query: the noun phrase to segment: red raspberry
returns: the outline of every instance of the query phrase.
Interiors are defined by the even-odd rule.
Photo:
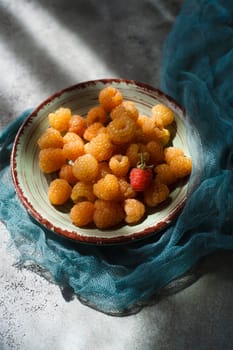
[[[153,176],[151,168],[146,166],[146,164],[143,157],[143,154],[141,154],[141,163],[139,163],[137,168],[133,168],[130,173],[130,183],[133,189],[136,191],[142,192],[143,191],[148,187],[151,181]]]

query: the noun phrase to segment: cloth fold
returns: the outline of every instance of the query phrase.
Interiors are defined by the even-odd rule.
[[[201,258],[219,249],[233,249],[233,95],[231,87],[233,79],[233,70],[231,66],[233,55],[233,37],[232,33],[233,11],[230,1],[220,1],[188,0],[184,4],[175,24],[164,45],[161,88],[165,92],[177,100],[187,110],[187,130],[194,166],[194,171],[191,177],[190,196],[179,218],[163,231],[146,239],[129,244],[105,247],[74,243],[51,233],[32,219],[19,201],[12,182],[9,163],[13,139],[20,125],[30,112],[25,112],[0,133],[0,218],[7,226],[10,236],[10,244],[17,248],[19,265],[29,264],[40,267],[44,274],[63,289],[70,289],[82,302],[103,312],[115,315],[123,315],[138,311],[144,305],[149,304],[155,295],[160,295],[170,287],[174,292],[184,281],[183,286],[190,282],[182,276],[190,271]]]

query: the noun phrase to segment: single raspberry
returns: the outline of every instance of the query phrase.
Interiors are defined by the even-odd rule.
[[[58,148],[48,148],[40,150],[39,155],[39,166],[42,172],[46,173],[50,173],[54,172],[58,170],[65,164],[66,160],[65,156],[62,149]]]
[[[136,199],[132,198],[133,199],[126,199],[124,202],[124,210],[126,214],[125,221],[129,224],[135,224],[139,222],[143,217],[145,213],[145,205],[140,201]]]
[[[72,115],[69,121],[69,126],[68,130],[69,132],[73,132],[79,135],[79,136],[83,136],[85,130],[87,126],[87,123],[85,118],[79,115]]]
[[[74,186],[72,190],[71,197],[71,198],[73,201],[75,203],[83,201],[87,201],[94,202],[96,198],[96,197],[93,192],[93,187],[92,183],[82,181],[78,181]]]
[[[150,162],[153,164],[157,164],[161,163],[164,159],[164,155],[163,148],[160,142],[158,141],[149,141],[146,146],[148,152],[150,156]]]
[[[132,198],[136,197],[136,193],[133,189],[129,182],[124,178],[118,178],[119,187],[120,187],[121,196],[121,200],[127,199],[128,198]]]
[[[121,194],[119,185],[118,180],[118,179],[115,175],[111,174],[107,174],[106,176],[93,185],[93,191],[96,196],[100,199],[111,201],[118,200]]]
[[[85,144],[85,152],[90,154],[94,156],[99,162],[107,160],[112,156],[114,149],[114,147],[111,141],[110,136],[106,133],[100,133],[95,137],[88,143]]]
[[[186,156],[179,156],[172,159],[169,164],[172,172],[177,178],[182,178],[187,176],[190,175],[192,168],[192,159]]]
[[[169,185],[174,184],[177,180],[177,178],[173,173],[169,165],[165,163],[161,164],[160,164],[155,167],[154,170],[156,174],[156,179],[160,182],[164,184]]]
[[[103,126],[106,123],[107,119],[107,114],[105,109],[101,106],[95,106],[90,109],[87,114],[87,124],[88,126],[96,122],[98,122],[102,124]]]
[[[67,131],[69,128],[69,122],[71,118],[71,110],[68,108],[63,108],[61,107],[53,113],[51,113],[48,115],[50,126],[62,132],[65,131]]]
[[[97,177],[98,173],[98,163],[96,159],[93,155],[89,154],[84,154],[76,159],[73,165],[73,173],[76,178],[81,181],[92,181]]]
[[[145,162],[144,157],[142,152],[141,155],[141,161],[138,163],[137,168],[133,168],[130,172],[130,176],[129,174],[130,179],[130,183],[133,189],[140,192],[144,191],[150,184],[153,176],[152,171],[150,166],[148,167]]]
[[[68,182],[66,180],[62,179],[55,179],[50,183],[48,191],[48,197],[52,205],[61,205],[65,203],[70,197],[72,189],[72,188]]]
[[[182,149],[175,147],[172,146],[164,148],[164,155],[165,161],[169,164],[173,158],[175,158],[179,156],[184,156],[184,153]]]
[[[66,143],[63,148],[64,154],[67,160],[75,161],[77,158],[85,153],[84,146],[84,144],[82,140],[76,140],[78,141],[70,142]]]
[[[169,190],[167,186],[168,185],[166,185],[155,180],[154,179],[151,184],[144,192],[144,203],[149,207],[155,207],[159,204],[166,200],[169,194]]]
[[[63,138],[60,132],[57,130],[51,127],[47,129],[38,140],[37,142],[40,149],[49,148],[62,148],[63,146]]]
[[[164,104],[158,103],[158,104],[152,107],[152,115],[154,120],[156,124],[159,128],[162,128],[170,124],[174,121],[174,114],[172,110]]]
[[[130,164],[129,160],[127,156],[121,154],[117,154],[117,155],[112,156],[109,161],[109,166],[113,174],[120,177],[125,176],[128,172],[130,165]]]
[[[110,228],[122,222],[125,216],[124,210],[120,204],[116,202],[107,201],[99,199],[97,200],[96,200],[94,204],[95,206],[95,210],[93,220],[97,228],[101,229],[105,229]]]
[[[109,123],[107,127],[107,130],[113,143],[116,144],[126,143],[130,142],[134,138],[136,129],[136,125],[134,120],[128,117],[122,116],[118,116],[120,117],[116,118]]]
[[[77,134],[73,132],[68,132],[63,136],[63,140],[64,144],[71,142],[79,141],[83,141],[81,142],[84,143],[82,137],[81,137]]]
[[[87,226],[89,224],[93,221],[94,211],[95,213],[95,208],[93,203],[88,201],[84,201],[76,204],[71,208],[70,215],[71,220],[74,225],[81,227]]]
[[[86,141],[90,141],[100,133],[102,133],[106,132],[106,128],[104,127],[102,123],[98,122],[96,122],[88,126],[83,135],[83,137]]]
[[[132,101],[123,101],[123,102],[112,110],[110,115],[111,119],[114,119],[120,116],[124,116],[132,118],[135,122],[136,121],[139,115],[138,109],[136,107],[134,102]]]
[[[59,172],[59,178],[66,180],[69,184],[73,186],[73,185],[77,183],[78,179],[74,176],[73,172],[72,168],[73,169],[72,165],[68,164],[64,164],[61,168]]]
[[[108,112],[110,111],[118,105],[123,101],[123,97],[120,91],[112,86],[107,86],[107,87],[101,90],[99,94],[99,102],[102,107]]]

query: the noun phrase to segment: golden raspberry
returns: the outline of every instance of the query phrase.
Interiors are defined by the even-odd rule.
[[[139,124],[141,124],[142,131],[145,137],[151,140],[155,140],[158,139],[158,134],[160,130],[155,124],[154,120],[148,116],[142,115],[140,116],[139,117]]]
[[[69,121],[69,126],[68,130],[69,132],[73,132],[79,135],[79,136],[83,136],[85,130],[87,126],[86,119],[83,117],[79,115],[72,115]]]
[[[78,141],[70,142],[66,143],[63,148],[64,154],[67,160],[70,160],[75,161],[77,158],[85,153],[84,148],[84,144],[82,140],[76,140]]]
[[[157,135],[158,138],[162,145],[165,146],[170,141],[171,135],[170,131],[168,129],[164,128],[160,129],[158,130],[160,130]]]
[[[90,141],[100,133],[105,132],[106,132],[106,128],[104,127],[102,123],[98,122],[96,122],[88,126],[83,135],[83,137],[86,141]]]
[[[138,109],[136,107],[133,101],[123,101],[120,105],[116,107],[112,110],[110,115],[112,119],[114,119],[120,116],[124,116],[132,118],[136,122],[139,115]]]
[[[112,156],[114,149],[114,147],[111,141],[110,136],[106,133],[100,133],[95,137],[88,143],[85,144],[85,152],[94,156],[99,162],[107,160]]]
[[[79,181],[74,186],[72,190],[71,197],[71,198],[75,203],[83,201],[87,201],[94,202],[96,198],[96,197],[93,192],[93,187],[92,183],[87,182]]]
[[[71,118],[71,110],[68,108],[63,108],[61,107],[53,113],[51,113],[48,115],[50,126],[62,132],[65,131],[67,131],[69,128],[69,122]]]
[[[152,164],[156,164],[161,163],[164,159],[164,155],[163,148],[160,142],[158,141],[149,141],[146,146],[148,152],[150,156],[150,161]]]
[[[96,122],[98,122],[102,124],[103,126],[106,123],[107,119],[107,114],[105,109],[101,106],[95,106],[90,109],[87,114],[87,124],[88,126]]]
[[[102,107],[107,111],[109,112],[110,111],[117,106],[123,101],[123,97],[120,91],[117,89],[111,86],[108,86],[100,91],[99,96],[99,102]]]
[[[62,149],[58,148],[48,148],[40,150],[39,155],[39,166],[42,172],[46,173],[50,173],[54,172],[58,170],[65,164],[66,160],[65,156]]]
[[[71,142],[80,141],[82,141],[83,143],[82,137],[81,137],[77,134],[73,132],[67,132],[63,137],[64,144]]]
[[[113,156],[112,156],[109,161],[109,166],[113,174],[120,177],[124,176],[128,173],[130,165],[130,163],[128,157],[124,155],[118,154]]]
[[[149,207],[156,207],[156,206],[164,201],[165,201],[169,194],[169,190],[166,184],[161,183],[155,180],[151,183],[151,184],[144,192],[144,203]]]
[[[184,154],[183,150],[179,148],[175,147],[171,147],[173,146],[164,148],[164,155],[165,161],[169,164],[173,158],[180,156],[183,156]]]
[[[108,174],[112,174],[112,172],[110,168],[108,163],[106,162],[100,162],[99,165],[99,170],[98,174],[97,179],[98,180],[105,177]]]
[[[47,129],[38,140],[37,142],[40,149],[49,148],[62,148],[63,146],[63,140],[62,136],[59,131],[51,127]]]
[[[132,198],[136,197],[136,193],[133,189],[129,182],[124,178],[118,178],[118,182],[120,187],[120,192],[121,194],[120,199],[123,200],[128,198]]]
[[[111,139],[114,144],[118,144],[127,143],[131,141],[135,135],[136,127],[134,120],[128,117],[122,116],[117,117],[108,124],[107,129]]]
[[[178,178],[182,178],[187,176],[190,175],[192,168],[192,159],[186,156],[179,156],[172,159],[169,164],[171,170],[175,177],[176,176]]]
[[[111,174],[107,174],[105,177],[97,181],[93,186],[93,191],[96,196],[100,199],[106,200],[109,201],[113,201],[119,199],[121,193],[118,181],[118,179],[115,175]]]
[[[130,144],[126,151],[126,156],[128,157],[130,164],[131,167],[136,167],[141,157],[141,153],[143,153],[144,159],[146,163],[149,161],[150,157],[150,155],[147,149],[146,145],[144,145],[140,143],[134,143]]]
[[[78,181],[76,177],[74,176],[73,172],[72,168],[73,169],[72,165],[68,164],[64,164],[61,168],[59,172],[59,178],[66,180],[69,184],[73,185]]]
[[[156,124],[159,128],[162,128],[170,124],[174,121],[174,114],[172,110],[168,107],[165,105],[160,103],[152,107],[152,112],[153,118]]]
[[[95,206],[95,210],[93,220],[97,228],[102,229],[106,229],[114,226],[122,222],[123,220],[125,215],[124,211],[122,207],[119,203],[115,202],[105,201],[106,200],[97,199],[94,204]]]
[[[85,154],[80,156],[80,157],[76,159],[73,165],[73,173],[76,178],[81,181],[85,181],[87,182],[92,181],[97,177],[98,173],[98,163],[96,159],[93,155],[89,154]]]
[[[139,222],[143,217],[145,213],[145,205],[140,201],[136,199],[132,198],[133,199],[126,199],[124,202],[124,209],[126,214],[125,221],[129,224],[135,224]]]
[[[50,183],[48,191],[48,197],[51,204],[56,205],[61,205],[65,203],[70,197],[72,189],[72,188],[68,182],[66,180],[62,179],[55,179]]]
[[[88,201],[84,201],[76,204],[71,208],[70,214],[70,218],[73,224],[77,226],[82,227],[86,226],[92,222],[94,220],[93,219],[95,208],[93,203]]]
[[[177,181],[177,177],[173,174],[169,165],[165,163],[164,163],[156,166],[154,170],[156,174],[156,178],[158,181],[167,185],[170,185],[176,182]]]

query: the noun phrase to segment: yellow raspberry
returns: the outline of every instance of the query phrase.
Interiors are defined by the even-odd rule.
[[[118,179],[115,175],[111,174],[107,174],[105,177],[97,181],[93,186],[93,191],[97,198],[109,201],[112,201],[117,200],[120,196],[120,189],[118,181]]]
[[[186,156],[179,156],[172,159],[169,164],[171,170],[175,177],[176,176],[178,178],[182,178],[187,176],[190,175],[192,168],[192,159]]]
[[[134,138],[136,129],[136,125],[133,119],[123,116],[118,116],[120,117],[116,118],[109,123],[107,127],[107,130],[113,143],[116,144],[128,143],[129,142]]]
[[[97,200],[96,200],[94,204],[95,206],[95,210],[93,220],[97,228],[101,229],[105,229],[110,228],[122,222],[124,218],[125,214],[123,209],[121,205],[120,204],[116,202],[112,202],[99,199]]]
[[[120,192],[121,194],[120,199],[123,200],[128,198],[132,198],[136,197],[136,193],[133,189],[129,182],[125,179],[127,178],[118,178],[119,188],[120,186]]]
[[[169,164],[173,158],[175,158],[179,156],[184,156],[184,153],[182,149],[175,147],[172,146],[164,148],[164,155],[165,161]]]
[[[70,215],[71,220],[73,224],[79,227],[83,227],[88,225],[89,224],[93,221],[93,219],[95,208],[93,203],[88,201],[84,201],[76,204],[71,208]]]
[[[102,123],[98,122],[96,122],[88,126],[83,135],[83,137],[86,141],[90,141],[100,133],[105,132],[106,132],[106,128],[104,127]]]
[[[72,168],[73,169],[72,165],[68,164],[64,164],[61,168],[59,172],[59,178],[66,180],[69,184],[73,186],[73,185],[77,183],[78,179],[74,176],[73,172]]]
[[[79,136],[83,136],[85,130],[87,126],[87,123],[85,118],[79,115],[72,115],[69,121],[69,126],[68,130],[69,132],[73,132],[79,135]]]
[[[140,143],[133,143],[131,144],[130,144],[126,151],[126,156],[128,157],[130,164],[131,167],[136,167],[138,163],[140,160],[141,155],[143,152],[144,159],[146,163],[149,161],[150,157],[150,155],[147,149],[146,145],[144,145]]]
[[[39,166],[42,172],[46,173],[50,173],[54,172],[58,170],[65,164],[66,160],[62,149],[58,148],[46,148],[39,151]]]
[[[128,157],[124,155],[118,154],[113,156],[112,156],[109,161],[109,166],[113,174],[120,177],[124,176],[128,173],[130,165],[130,163]]]
[[[147,116],[143,115],[139,117],[139,122],[141,125],[142,131],[145,137],[151,140],[155,140],[158,139],[159,128],[155,125],[155,123],[153,119]]]
[[[75,161],[77,158],[85,153],[84,146],[84,144],[82,140],[77,140],[77,141],[66,143],[63,148],[64,154],[67,160],[70,160]]]
[[[174,114],[172,110],[168,107],[165,105],[160,103],[152,107],[152,112],[153,118],[156,124],[159,128],[162,128],[170,124],[174,121]]]
[[[99,102],[102,107],[108,112],[110,111],[118,105],[123,101],[123,97],[120,91],[112,86],[108,86],[100,91],[99,96]]]
[[[83,201],[87,201],[94,202],[96,198],[96,197],[93,192],[93,187],[92,183],[87,182],[79,181],[74,186],[72,190],[71,197],[72,201],[75,203]]]
[[[98,180],[105,177],[108,174],[112,174],[112,172],[110,168],[108,163],[106,162],[100,162],[99,165],[99,170],[98,174],[97,179]]]
[[[72,189],[72,188],[68,182],[66,180],[62,179],[55,179],[50,183],[48,191],[48,197],[51,204],[56,205],[61,205],[65,203],[70,197]]]
[[[112,110],[110,115],[111,119],[114,119],[120,116],[124,116],[132,118],[136,122],[139,115],[138,109],[136,107],[134,102],[132,101],[123,101],[123,102]]]
[[[126,199],[124,202],[124,208],[126,215],[125,219],[126,223],[131,224],[135,224],[139,222],[143,217],[145,213],[145,205],[140,201],[136,199],[132,198],[133,199]]]
[[[160,142],[158,141],[149,141],[146,146],[148,152],[150,156],[150,161],[152,164],[156,164],[161,163],[164,159],[164,155],[163,148]]]
[[[154,170],[156,174],[156,179],[160,182],[164,184],[169,185],[174,184],[177,180],[177,178],[172,171],[169,165],[165,163],[164,163],[156,166]]]
[[[85,144],[85,152],[94,156],[99,162],[107,160],[112,156],[114,149],[114,147],[111,141],[110,136],[106,133],[100,133],[95,137],[88,143]]]
[[[95,106],[90,109],[87,114],[87,124],[88,126],[96,122],[98,122],[102,124],[103,126],[106,123],[107,119],[107,114],[105,109],[101,106]]]
[[[67,131],[69,128],[69,122],[71,118],[71,110],[68,108],[63,108],[61,107],[53,113],[51,113],[48,115],[50,126],[62,132],[65,131]]]
[[[98,173],[98,163],[96,159],[93,155],[89,154],[86,154],[82,155],[76,159],[73,165],[73,173],[76,178],[81,181],[85,181],[87,182],[92,181],[97,177]]]
[[[80,141],[82,141],[83,143],[82,137],[81,137],[77,134],[73,132],[68,132],[63,136],[63,140],[64,144],[71,142]]]
[[[59,131],[51,127],[44,132],[38,140],[37,142],[40,149],[49,148],[62,148],[63,146],[63,138]]]
[[[155,180],[151,183],[151,184],[144,192],[144,203],[149,207],[155,207],[159,204],[166,200],[169,194],[169,190],[166,184],[161,183]]]

